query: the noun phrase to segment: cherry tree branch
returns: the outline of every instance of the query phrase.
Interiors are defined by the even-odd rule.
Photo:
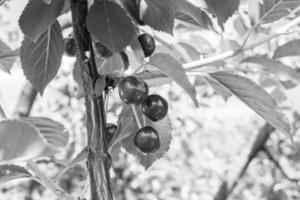
[[[270,125],[267,122],[259,131],[259,132],[251,147],[250,152],[246,160],[243,164],[239,170],[234,169],[232,172],[234,174],[229,176],[229,177],[233,177],[233,179],[228,179],[224,180],[219,189],[218,193],[215,195],[214,200],[227,200],[238,184],[241,179],[245,174],[249,166],[253,159],[257,156],[260,151],[264,150],[265,145],[269,138],[271,134],[275,129]]]
[[[106,120],[103,96],[104,95],[96,96],[94,85],[98,78],[102,78],[98,73],[94,58],[94,55],[91,38],[86,26],[86,18],[88,10],[88,4],[87,0],[70,0],[71,9],[73,26],[73,32],[78,51],[77,57],[80,64],[81,76],[85,93],[86,116],[88,144],[87,151],[87,166],[89,174],[91,195],[91,200],[112,200],[112,194],[110,186],[110,176],[109,172],[110,162],[110,157],[107,151],[107,146],[105,138],[106,130]],[[90,57],[86,56],[86,51],[89,51]]]
[[[287,31],[296,25],[300,24],[300,17],[297,17],[288,23],[284,26],[276,30],[272,33],[267,36],[256,41],[250,44],[247,44],[238,48],[232,50],[226,51],[217,55],[202,59],[188,63],[184,64],[183,67],[187,70],[194,70],[199,68],[205,65],[211,64],[215,62],[224,60],[232,57],[235,56],[244,51],[251,49],[271,40],[275,38],[285,34],[289,34]]]

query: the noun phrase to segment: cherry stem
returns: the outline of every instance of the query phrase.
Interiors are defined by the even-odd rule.
[[[142,115],[143,121],[143,126],[146,126],[146,119],[145,115]]]
[[[135,117],[135,119],[139,129],[143,128],[142,127],[142,125],[140,121],[138,116],[137,111],[134,105],[131,105],[132,110]]]

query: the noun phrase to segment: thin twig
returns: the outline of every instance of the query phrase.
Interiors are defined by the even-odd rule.
[[[300,180],[300,179],[295,178],[291,178],[285,171],[281,165],[267,148],[265,147],[263,150],[266,155],[267,155],[271,162],[272,161],[276,167],[286,179],[292,182],[294,182],[298,183]]]
[[[264,149],[265,145],[269,138],[271,133],[275,130],[270,124],[266,123],[259,131],[259,132],[251,147],[250,152],[247,159],[238,172],[236,174],[236,170],[232,171],[235,173],[234,178],[233,180],[224,180],[218,192],[214,198],[214,200],[227,200],[227,199],[232,193],[236,187],[239,183],[239,182],[246,172],[249,166],[253,159],[257,156],[260,151]],[[226,186],[226,188],[223,187]]]
[[[6,115],[4,111],[4,110],[0,104],[0,117],[3,119],[7,119]]]
[[[264,43],[272,39],[282,35],[285,34],[290,34],[285,31],[287,31],[291,28],[300,23],[300,17],[297,17],[284,26],[278,29],[271,34],[265,37],[250,44],[243,46],[245,47],[240,47],[236,49],[231,50],[206,58],[188,63],[183,65],[184,68],[188,70],[193,70],[197,69],[202,66],[214,63],[215,62],[227,59],[236,55],[244,51],[251,49]]]
[[[33,171],[35,175],[38,179],[35,179],[38,181],[47,188],[51,190],[59,199],[66,200],[75,200],[77,199],[68,194],[56,185],[40,170],[33,161],[28,161],[27,164],[28,168]]]

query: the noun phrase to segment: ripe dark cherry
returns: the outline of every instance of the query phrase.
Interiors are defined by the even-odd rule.
[[[153,153],[157,151],[160,147],[160,140],[158,132],[153,128],[149,126],[146,126],[142,128],[136,133],[134,140],[134,143],[142,152],[147,153]]]
[[[139,104],[148,96],[148,92],[149,90],[147,84],[143,81],[133,76],[128,76],[120,81],[119,83],[119,87],[118,92],[119,90],[119,95],[122,101],[128,104]]]
[[[64,38],[64,50],[66,54],[66,55],[71,56],[75,56],[76,54],[77,49],[76,47],[75,40],[72,38]]]
[[[150,57],[148,56],[152,55],[155,50],[155,41],[153,37],[151,35],[147,34],[142,34],[138,36],[138,39],[140,43],[144,53],[145,57]]]
[[[166,100],[162,97],[160,95],[154,94],[153,95],[149,95],[142,103],[142,110],[145,116],[147,116],[150,120],[155,121],[157,121],[163,119],[166,115],[168,111],[168,104]]]
[[[107,135],[106,133],[106,138],[107,144],[110,143],[110,142],[113,137],[113,136],[117,130],[118,126],[117,128],[117,125],[109,123],[109,124],[106,125]]]
[[[100,55],[101,56],[105,58],[108,58],[112,56],[113,54],[109,49],[102,44],[98,42],[95,44],[95,46],[97,51]]]

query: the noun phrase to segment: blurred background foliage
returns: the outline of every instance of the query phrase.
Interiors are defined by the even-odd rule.
[[[173,127],[173,139],[170,149],[163,159],[158,160],[151,168],[145,171],[134,158],[123,150],[117,155],[113,155],[113,166],[111,171],[113,192],[116,200],[158,200],[162,199],[175,200],[213,200],[224,180],[235,180],[230,176],[237,173],[246,161],[252,145],[260,130],[265,124],[264,120],[236,98],[231,97],[227,101],[196,77],[192,77],[192,81],[197,84],[198,98],[201,104],[200,109],[195,109],[188,97],[176,84],[169,84],[150,89],[168,99]],[[288,99],[283,98],[282,105],[293,123],[294,133],[294,144],[283,134],[275,131],[268,141],[266,147],[274,160],[264,152],[260,152],[248,167],[244,176],[238,179],[238,184],[229,199],[236,200],[255,200],[259,199],[274,200],[300,199],[299,178],[300,145],[299,124],[300,97],[299,86],[284,92]],[[69,160],[75,157],[86,144],[84,121],[84,104],[83,99],[77,99],[78,88],[73,78],[72,71],[75,60],[65,56],[58,76],[49,86],[42,97],[38,96],[31,112],[30,116],[46,116],[62,123],[69,131],[71,139],[68,146],[64,152],[52,158],[39,161],[39,167],[51,177],[55,177],[62,167],[56,160]],[[248,29],[244,14],[240,11],[227,22],[225,32],[222,36],[217,33],[197,29],[178,22],[173,40],[187,43],[191,45],[203,55],[225,51],[241,44]],[[0,8],[0,39],[10,45],[13,50],[21,44],[22,36],[17,25],[17,19],[25,5],[26,1],[11,1]],[[0,200],[30,200],[55,199],[54,195],[34,181],[19,180],[0,185]],[[0,101],[8,115],[12,115],[23,87],[26,82],[20,68],[20,62],[17,60],[10,75],[0,71]],[[87,174],[84,166],[77,165],[62,176],[59,184],[67,191],[76,194],[83,194],[89,189],[85,187]],[[290,40],[300,38],[299,33],[278,38],[247,52],[247,55],[263,55],[274,50],[278,46]],[[227,61],[231,68],[246,73],[254,80],[258,80],[258,74],[250,65],[239,64],[245,55],[241,54]],[[115,91],[111,91],[109,101],[108,122],[116,123],[121,103]],[[297,69],[300,67],[299,56],[285,60]],[[249,42],[266,34],[262,31],[251,36]],[[68,36],[70,32],[67,28],[63,35]],[[62,21],[69,18],[65,15]],[[277,24],[278,28],[283,24]]]

